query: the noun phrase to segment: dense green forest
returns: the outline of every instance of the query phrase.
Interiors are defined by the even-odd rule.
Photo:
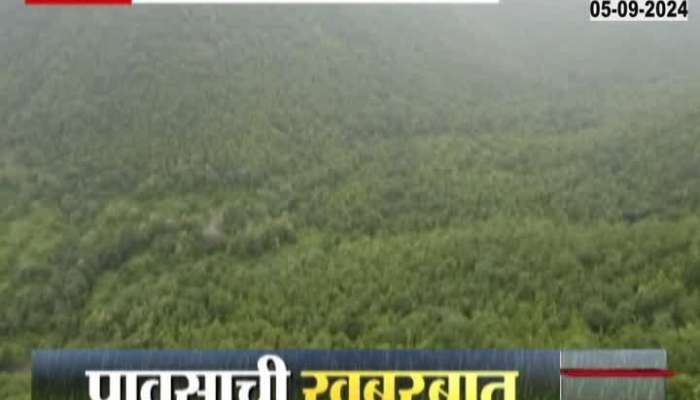
[[[96,8],[28,8],[14,1],[0,3],[0,399],[28,400],[30,349],[65,347],[260,348],[304,347],[359,348],[664,347],[670,352],[671,367],[682,373],[668,388],[672,400],[700,400],[700,32],[696,24],[592,24],[576,2],[506,1],[497,6],[288,6]]]

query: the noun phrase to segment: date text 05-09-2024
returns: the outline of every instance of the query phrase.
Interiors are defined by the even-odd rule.
[[[659,19],[659,18],[670,19],[680,18],[684,19],[688,17],[688,11],[687,0],[678,1],[674,0],[621,0],[617,1],[607,0],[592,0],[590,4],[590,14],[592,18],[609,18],[613,17],[624,18],[636,18]]]

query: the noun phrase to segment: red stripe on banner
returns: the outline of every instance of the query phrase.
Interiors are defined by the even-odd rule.
[[[563,376],[579,378],[587,377],[588,378],[666,378],[675,376],[675,371],[664,369],[603,369],[583,369],[578,368],[574,369],[561,369],[559,373]]]
[[[25,5],[42,5],[63,6],[82,6],[105,5],[122,5],[124,6],[132,4],[132,0],[25,0]]]

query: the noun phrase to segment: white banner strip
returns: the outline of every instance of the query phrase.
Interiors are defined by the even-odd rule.
[[[132,0],[132,4],[180,4],[195,5],[200,4],[204,5],[209,4],[499,4],[501,0],[200,0]]]

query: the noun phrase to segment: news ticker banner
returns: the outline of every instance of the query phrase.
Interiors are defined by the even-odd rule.
[[[287,350],[275,351],[241,350],[206,351],[184,350],[63,350],[33,352],[32,400],[370,400],[542,400],[551,399],[572,400],[665,400],[665,379],[674,374],[667,367],[667,356],[664,350],[326,350]]]
[[[144,5],[205,5],[238,4],[499,4],[500,0],[25,0],[25,4],[31,6],[121,6]]]

